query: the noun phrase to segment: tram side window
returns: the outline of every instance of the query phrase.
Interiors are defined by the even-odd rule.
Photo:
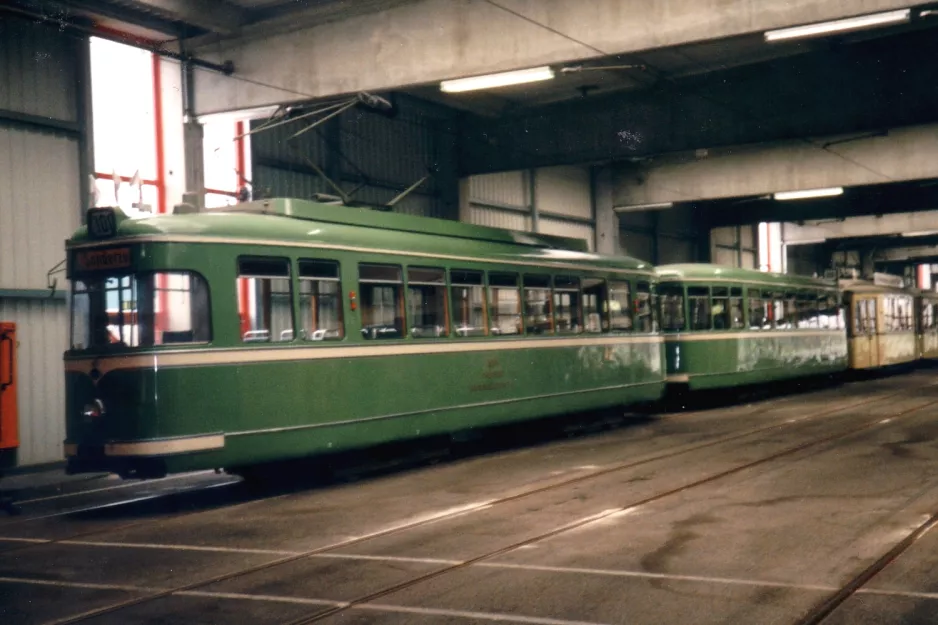
[[[898,325],[895,316],[895,300],[891,295],[887,295],[882,298],[883,304],[883,312],[885,331],[891,332],[898,330]]]
[[[361,303],[362,337],[370,340],[404,338],[404,310],[402,272],[400,266],[373,264],[359,264],[359,276]]]
[[[684,331],[685,327],[684,296],[683,286],[679,285],[666,285],[659,286],[659,297],[661,312],[661,320],[662,330],[666,332],[679,332]]]
[[[711,329],[711,320],[710,291],[709,287],[691,286],[687,288],[690,320],[690,330],[695,331],[707,330]]]
[[[445,270],[441,268],[410,267],[407,271],[408,315],[410,322],[410,334],[415,338],[437,338],[449,335],[445,280]]]
[[[859,299],[854,301],[853,329],[854,335],[874,334],[876,331],[876,299]]]
[[[211,318],[208,286],[199,274],[186,272],[137,273],[132,276],[87,278],[73,282],[71,349],[78,350],[119,345],[127,347],[147,347],[170,344],[207,342],[211,340]]]
[[[773,311],[776,329],[790,329],[796,327],[796,317],[797,311],[795,294],[791,293],[773,293]]]
[[[630,304],[631,300],[630,295],[630,286],[628,282],[620,281],[609,281],[609,288],[608,302],[610,325],[610,331],[625,332],[631,331],[633,327],[633,323]]]
[[[489,294],[491,334],[496,336],[515,335],[520,334],[522,330],[521,297],[517,274],[501,273],[489,273]]]
[[[636,331],[644,333],[657,332],[658,330],[657,308],[655,300],[655,295],[652,291],[650,283],[646,282],[638,282],[636,290]]]
[[[725,330],[730,328],[729,307],[729,287],[712,287],[712,305],[711,312],[713,319],[713,329],[718,330]]]
[[[244,257],[239,259],[239,294],[248,293],[247,302],[242,302],[242,310],[246,311],[246,316],[242,320],[242,342],[280,342],[293,340],[294,334],[290,272],[290,264],[287,259]]]
[[[337,340],[344,337],[341,289],[338,263],[331,261],[300,259],[298,265],[300,305],[300,337],[310,341]]]
[[[818,319],[817,294],[813,292],[802,292],[797,294],[796,300],[797,310],[797,327],[805,329],[814,329],[818,328]]]
[[[913,310],[914,309],[912,297],[907,296],[901,296],[899,299],[899,307],[896,314],[902,319],[902,329],[906,331],[910,331],[914,330]]]
[[[911,298],[905,296],[895,295],[888,295],[883,298],[885,303],[884,314],[886,330],[894,332],[907,331],[912,330],[912,317],[910,311],[911,307]]]
[[[932,314],[933,310],[931,304],[923,300],[921,306],[920,327],[922,331],[932,328]]]
[[[819,297],[818,303],[819,307],[819,327],[823,329],[843,329],[843,312],[836,295],[828,293],[822,293]]]
[[[748,289],[749,307],[749,317],[750,329],[757,330],[771,328],[771,322],[767,315],[767,300],[763,298],[763,293],[755,289]]]
[[[589,333],[597,333],[609,331],[608,316],[607,293],[605,281],[601,279],[587,278],[582,281],[583,291],[583,305],[585,324],[584,322],[585,331]]]
[[[566,276],[556,276],[554,280],[554,289],[553,296],[555,325],[557,334],[577,334],[583,332],[580,286],[579,278]]]
[[[745,322],[743,312],[742,287],[733,287],[730,291],[729,309],[730,313],[730,327],[733,329],[741,329],[745,327]]]
[[[453,311],[453,322],[456,336],[482,336],[487,334],[485,290],[483,284],[483,275],[482,271],[462,270],[455,269],[450,271],[450,288]]]
[[[527,334],[553,334],[553,314],[551,308],[551,280],[549,276],[525,274],[523,278],[524,294],[524,317]]]

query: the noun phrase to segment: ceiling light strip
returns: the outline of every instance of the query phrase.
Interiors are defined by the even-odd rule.
[[[843,187],[834,187],[832,188],[813,189],[805,190],[789,191],[774,193],[774,199],[780,201],[837,196],[843,194]]]
[[[489,89],[554,79],[555,72],[547,66],[521,70],[442,81],[440,85],[441,91],[448,93],[456,93],[476,90]]]
[[[906,8],[898,10],[854,17],[831,21],[804,25],[768,31],[764,33],[765,42],[769,42],[822,36],[836,33],[854,31],[883,26],[909,22],[911,18],[911,9]]]

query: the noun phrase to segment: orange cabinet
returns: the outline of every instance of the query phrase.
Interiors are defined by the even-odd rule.
[[[0,322],[0,450],[16,448],[19,444],[18,435],[16,345],[16,324]]]

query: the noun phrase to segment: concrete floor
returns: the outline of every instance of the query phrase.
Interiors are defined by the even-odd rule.
[[[938,510],[938,374],[925,370],[746,404],[627,421],[615,429],[339,483],[257,495],[225,475],[202,474],[128,485],[109,478],[23,505],[23,517],[0,518],[0,623],[293,623],[521,623],[551,625],[611,623],[799,623]],[[833,610],[825,623],[938,623],[938,532],[927,533]]]

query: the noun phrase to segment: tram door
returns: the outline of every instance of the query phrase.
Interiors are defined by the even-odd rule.
[[[879,366],[879,343],[877,339],[877,304],[875,296],[863,298],[858,297],[854,299],[854,368],[867,368]]]

